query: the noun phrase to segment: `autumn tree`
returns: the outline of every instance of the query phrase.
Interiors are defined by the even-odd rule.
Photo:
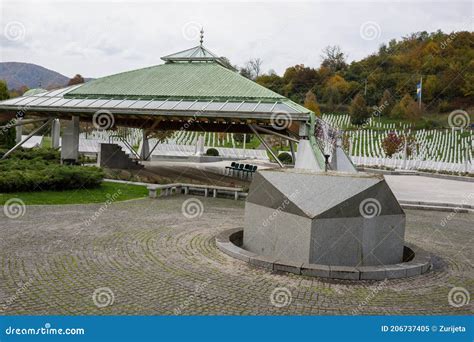
[[[297,65],[292,67],[287,68],[283,76],[283,80],[285,84],[283,88],[284,94],[292,99],[297,102],[302,103],[304,100],[305,95],[308,90],[312,89],[317,82],[317,73],[315,69],[307,67],[303,65]]]
[[[366,123],[370,116],[370,113],[367,107],[366,102],[363,96],[359,93],[355,97],[352,101],[349,110],[350,117],[351,119],[351,123],[355,125],[361,125],[365,123]]]
[[[382,148],[384,151],[387,157],[391,157],[396,153],[400,151],[403,147],[404,141],[403,137],[398,136],[395,132],[389,132],[386,137],[382,140]]]
[[[390,116],[395,119],[411,119],[412,121],[416,121],[422,113],[417,109],[417,104],[414,100],[409,94],[405,94],[403,98],[397,103],[395,105],[391,111]]]
[[[305,107],[310,110],[318,116],[321,116],[321,111],[316,99],[316,96],[311,90],[307,92],[305,96],[304,107]]]
[[[382,116],[387,117],[391,114],[390,113],[393,108],[393,98],[390,91],[386,88],[381,99],[379,103],[378,107],[376,107],[374,111],[376,116]]]
[[[69,86],[84,83],[85,81],[83,77],[79,74],[76,74],[74,77],[69,80],[68,85]]]

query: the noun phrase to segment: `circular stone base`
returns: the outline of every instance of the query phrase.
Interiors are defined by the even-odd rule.
[[[265,268],[269,270],[282,271],[297,274],[320,277],[337,279],[358,280],[377,280],[403,278],[410,277],[422,274],[428,271],[431,266],[431,258],[428,253],[412,245],[404,246],[404,253],[403,262],[398,264],[378,266],[359,266],[355,267],[343,266],[334,266],[286,261],[265,256],[260,256],[241,248],[243,237],[243,228],[234,228],[223,232],[216,237],[216,242],[218,249],[230,256],[249,263],[252,265]]]

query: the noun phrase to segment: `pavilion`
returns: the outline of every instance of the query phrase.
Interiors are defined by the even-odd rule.
[[[26,92],[24,96],[0,102],[0,117],[7,120],[22,117],[13,124],[19,126],[39,119],[45,122],[39,129],[44,129],[52,125],[53,148],[59,139],[59,119],[70,121],[62,136],[62,159],[78,159],[78,147],[79,121],[90,122],[97,113],[111,115],[114,126],[134,127],[143,129],[144,142],[149,132],[163,130],[179,130],[238,133],[254,133],[277,162],[283,166],[259,134],[272,134],[289,140],[293,152],[293,143],[299,143],[298,151],[300,163],[304,161],[304,167],[315,169],[324,169],[325,162],[323,154],[316,141],[315,134],[316,119],[314,113],[289,99],[266,88],[239,74],[224,57],[219,57],[203,46],[202,33],[200,44],[192,48],[162,57],[163,64],[104,77],[82,84],[51,91],[37,90]],[[17,149],[23,142],[18,141]]]

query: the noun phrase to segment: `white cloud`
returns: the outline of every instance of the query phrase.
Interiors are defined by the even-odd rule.
[[[183,34],[183,28],[189,23],[199,23],[205,27],[205,44],[211,51],[229,58],[233,63],[243,65],[250,57],[261,57],[264,61],[264,70],[273,69],[281,73],[289,66],[299,63],[314,66],[319,65],[321,49],[327,45],[339,44],[352,60],[361,58],[377,50],[381,43],[418,31],[435,31],[472,30],[472,2],[444,2],[422,1],[413,2],[363,1],[330,2],[322,1],[265,1],[261,2],[239,1],[202,2],[194,1],[72,1],[23,1],[3,0],[1,6],[1,61],[20,61],[38,64],[70,76],[79,73],[88,77],[98,77],[123,71],[161,63],[160,56],[179,51],[198,44],[198,39],[190,41]],[[4,26],[13,21],[21,22],[26,29],[24,38],[19,41],[5,40]],[[360,26],[367,21],[376,22],[380,28],[380,34],[375,40],[364,40],[360,35]]]

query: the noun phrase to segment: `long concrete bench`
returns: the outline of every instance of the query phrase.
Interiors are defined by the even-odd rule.
[[[147,187],[149,191],[149,198],[157,198],[157,190],[161,190],[160,196],[166,196],[170,195],[174,193],[183,193],[186,195],[193,190],[203,190],[205,197],[208,197],[211,190],[213,197],[217,197],[217,193],[230,193],[234,195],[234,199],[238,200],[240,196],[245,196],[247,195],[242,188],[228,187],[209,185],[190,184],[182,183],[173,183],[169,184],[154,184]]]

